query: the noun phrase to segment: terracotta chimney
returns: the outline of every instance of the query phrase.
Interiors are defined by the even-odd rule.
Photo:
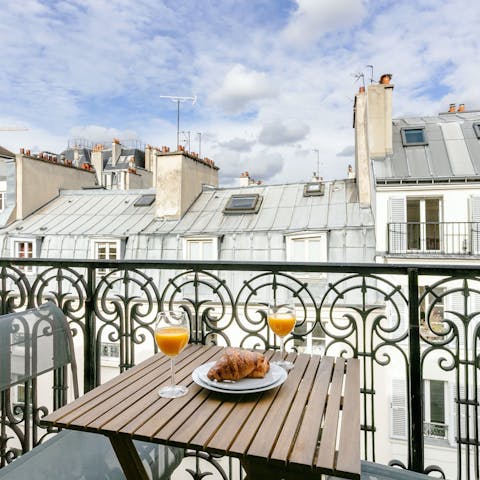
[[[456,105],[455,103],[451,103],[449,106],[448,114],[449,113],[454,113],[456,109]]]
[[[364,86],[360,86],[359,89],[359,93],[363,93],[365,92],[365,88]]]
[[[25,153],[25,149],[24,148],[20,148],[20,154],[24,155],[23,154]]]
[[[465,110],[465,106],[462,102],[462,104],[460,104],[457,110],[457,112],[464,112]]]
[[[392,74],[383,74],[380,78],[380,79],[379,83],[382,84],[386,85],[390,84],[391,78],[392,78]]]

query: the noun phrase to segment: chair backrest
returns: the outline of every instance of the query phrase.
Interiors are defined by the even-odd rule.
[[[52,302],[47,302],[39,307],[20,312],[0,316],[0,392],[17,384],[21,384],[37,377],[42,374],[70,364],[72,372],[72,380],[75,398],[78,398],[78,378],[71,331],[64,313]]]

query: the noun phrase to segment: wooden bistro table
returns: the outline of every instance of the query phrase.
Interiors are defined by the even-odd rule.
[[[360,479],[360,397],[358,360],[297,354],[287,355],[295,364],[283,385],[261,393],[237,394],[218,393],[202,388],[193,382],[191,374],[195,368],[220,356],[222,348],[214,346],[189,345],[176,360],[176,381],[189,387],[188,395],[175,399],[160,398],[157,393],[160,386],[169,382],[169,359],[161,354],[157,354],[138,365],[47,416],[42,420],[42,424],[103,434],[109,438],[127,479],[148,479],[132,440],[137,439],[240,458],[249,480],[266,479],[319,479],[326,475],[356,479]],[[272,358],[273,352],[269,351],[265,354]]]

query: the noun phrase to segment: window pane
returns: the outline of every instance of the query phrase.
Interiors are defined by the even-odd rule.
[[[292,241],[292,257],[294,257],[289,260],[295,261],[299,261],[300,262],[305,260],[306,254],[306,244],[305,239],[296,239]]]
[[[321,239],[317,238],[313,238],[308,240],[308,252],[307,256],[306,261],[315,262],[320,262],[324,260],[324,258],[322,258]]]
[[[436,423],[445,423],[445,405],[444,386],[444,382],[435,380],[430,380],[430,421]]]
[[[407,129],[409,130],[404,130],[405,140],[406,144],[417,143],[423,143],[425,142],[424,137],[424,133],[423,129]]]
[[[213,255],[213,246],[212,241],[205,241],[203,242],[202,243],[202,259],[205,260],[213,260],[215,259]]]

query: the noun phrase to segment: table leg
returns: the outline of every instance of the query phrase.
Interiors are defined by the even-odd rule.
[[[131,438],[124,435],[111,435],[109,439],[115,452],[124,473],[127,480],[150,480]]]

